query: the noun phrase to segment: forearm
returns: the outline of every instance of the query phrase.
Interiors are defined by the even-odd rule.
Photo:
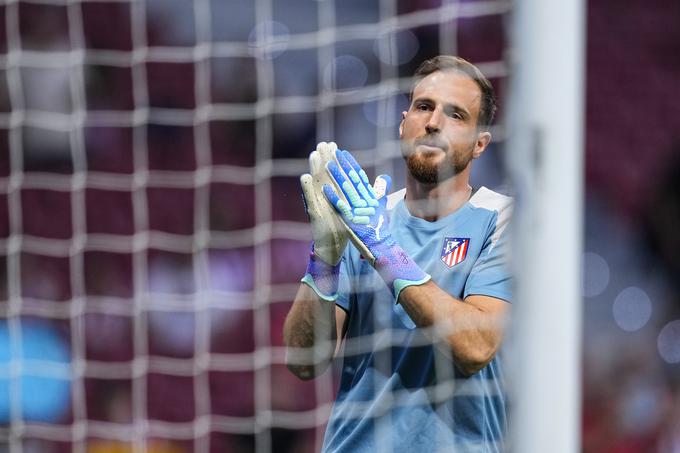
[[[335,303],[321,300],[311,288],[305,284],[301,284],[299,288],[292,307],[285,320],[283,334],[285,344],[287,348],[286,361],[288,368],[297,376],[302,379],[311,379],[324,371],[328,366],[334,355],[337,339],[335,312]]]
[[[460,370],[467,374],[472,374],[484,367],[492,360],[501,342],[503,321],[505,313],[505,307],[499,310],[493,304],[494,309],[489,309],[482,304],[474,304],[454,298],[431,281],[424,284],[405,288],[399,296],[399,302],[417,326],[423,328],[425,333],[433,343],[445,348],[446,352],[450,354]],[[501,301],[498,307],[506,304]]]

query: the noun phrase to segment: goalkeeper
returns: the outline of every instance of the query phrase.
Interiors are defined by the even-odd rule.
[[[502,369],[498,353],[511,297],[511,278],[504,264],[507,246],[504,231],[510,215],[511,199],[483,187],[475,191],[469,183],[472,160],[480,157],[492,138],[488,130],[496,110],[492,85],[475,66],[458,57],[440,56],[424,62],[415,73],[408,111],[404,112],[399,131],[407,173],[406,188],[388,196],[391,182],[387,175],[378,176],[372,186],[352,155],[330,143],[320,143],[310,157],[310,173],[301,177],[305,205],[312,224],[313,240],[308,267],[284,326],[288,368],[300,378],[311,379],[325,370],[345,341],[340,386],[326,432],[323,449],[328,452],[419,451],[502,451],[506,420],[506,404],[502,386]]]

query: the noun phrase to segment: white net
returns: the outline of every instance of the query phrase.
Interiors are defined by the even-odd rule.
[[[396,130],[415,68],[425,59],[441,53],[458,54],[479,66],[500,92],[505,74],[503,20],[510,7],[508,1],[304,0],[137,0],[6,0],[0,6],[0,147],[0,192],[2,266],[7,279],[1,279],[0,374],[0,450],[14,452],[106,452],[319,451],[337,384],[332,371],[311,382],[299,382],[285,367],[281,327],[304,270],[311,235],[299,195],[298,176],[307,170],[307,156],[318,141],[331,140],[352,151],[371,173],[391,173],[398,188],[404,184]],[[497,186],[504,178],[497,150],[504,131],[494,127],[495,143],[474,175],[473,185]]]

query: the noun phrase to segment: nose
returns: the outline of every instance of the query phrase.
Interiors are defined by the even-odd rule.
[[[426,125],[426,130],[428,134],[439,132],[441,129],[441,123],[443,119],[443,111],[438,105],[432,112],[430,116]]]

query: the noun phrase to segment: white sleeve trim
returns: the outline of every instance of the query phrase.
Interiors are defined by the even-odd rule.
[[[404,199],[406,191],[406,188],[403,188],[403,189],[393,192],[387,196],[387,209],[390,210],[394,208],[398,202]]]
[[[469,201],[472,206],[498,212],[495,230],[491,237],[491,248],[493,248],[509,223],[513,208],[513,200],[512,198],[493,191],[485,187],[481,187],[473,196]]]

